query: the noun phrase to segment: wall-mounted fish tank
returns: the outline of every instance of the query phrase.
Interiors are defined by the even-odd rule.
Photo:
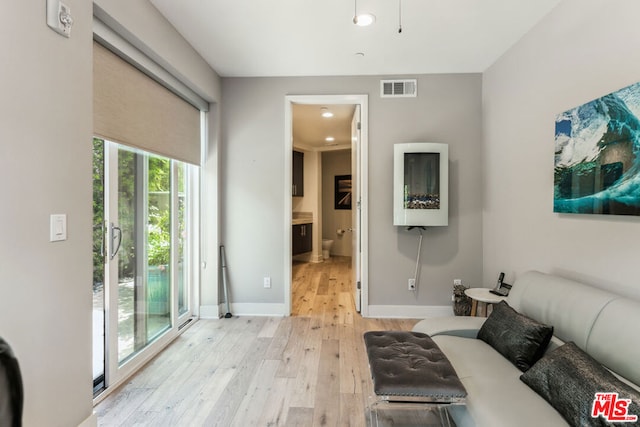
[[[394,213],[394,226],[448,226],[448,145],[439,143],[405,143],[394,145],[394,193],[393,197]]]

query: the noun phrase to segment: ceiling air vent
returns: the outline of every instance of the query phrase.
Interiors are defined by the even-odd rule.
[[[417,97],[417,79],[409,79],[407,80],[381,80],[381,97]]]

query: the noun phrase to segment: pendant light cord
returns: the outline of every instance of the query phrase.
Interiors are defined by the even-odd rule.
[[[399,0],[399,24],[398,33],[402,33],[402,0]]]

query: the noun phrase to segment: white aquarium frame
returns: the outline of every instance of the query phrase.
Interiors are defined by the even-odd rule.
[[[393,216],[394,226],[405,226],[409,227],[426,226],[448,226],[448,144],[422,142],[424,143],[403,143],[394,145],[394,188],[393,203],[394,209]],[[433,209],[405,209],[404,156],[408,153],[439,153],[439,166],[440,204],[439,208]]]

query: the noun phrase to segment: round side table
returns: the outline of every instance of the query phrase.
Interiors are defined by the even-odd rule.
[[[485,318],[487,314],[487,304],[493,304],[498,303],[507,299],[504,297],[490,293],[490,288],[470,288],[465,290],[465,294],[471,298],[472,300],[471,316],[477,316],[477,306],[478,302],[485,303]]]

